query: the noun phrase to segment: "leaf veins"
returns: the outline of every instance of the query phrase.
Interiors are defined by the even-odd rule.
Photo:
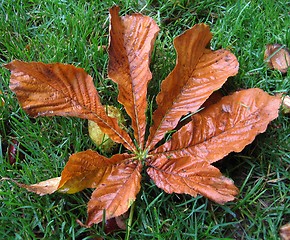
[[[10,89],[16,93],[18,100],[25,111],[32,117],[43,116],[66,116],[77,117],[91,120],[96,122],[104,132],[110,136],[115,141],[122,144],[132,151],[135,148],[128,134],[118,126],[117,120],[109,117],[100,102],[98,94],[92,80],[91,76],[86,73],[83,69],[75,67],[71,65],[57,63],[53,64],[46,64],[38,62],[31,62],[29,63],[16,60],[4,66],[11,71]]]

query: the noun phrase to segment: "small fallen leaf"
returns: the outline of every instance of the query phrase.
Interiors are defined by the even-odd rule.
[[[128,217],[128,213],[126,213],[121,215],[117,217],[116,217],[106,220],[104,228],[105,233],[108,234],[115,231],[122,230],[120,229],[125,230],[126,228],[126,220]]]
[[[88,127],[89,135],[92,140],[103,152],[110,153],[117,145],[117,143],[112,140],[108,135],[103,132],[96,122],[89,120],[88,121]],[[125,123],[125,120],[120,110],[113,106],[108,106],[110,105],[106,106],[106,110],[109,117],[115,118],[118,120],[118,124],[121,126]]]
[[[9,162],[12,166],[16,161],[16,158],[19,145],[19,143],[16,139],[12,139],[8,146],[8,156]]]
[[[290,223],[286,223],[288,224],[283,225],[280,229],[279,233],[281,238],[281,240],[290,240]]]
[[[31,45],[27,44],[25,47],[26,52],[27,51],[30,51],[31,49]]]
[[[284,46],[280,44],[268,44],[265,51],[264,56],[265,61],[267,62],[270,69],[274,69],[278,70],[282,73],[286,73],[290,65],[290,51]]]
[[[285,114],[289,114],[290,112],[290,96],[287,95],[287,97],[286,95],[283,99],[282,106],[282,112]]]

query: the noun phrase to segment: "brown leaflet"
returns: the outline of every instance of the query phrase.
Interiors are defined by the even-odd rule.
[[[150,134],[146,146],[150,149],[163,138],[166,132],[173,129],[177,124],[181,116],[189,112],[195,112],[213,92],[221,87],[228,77],[235,75],[238,71],[238,62],[235,56],[227,50],[223,50],[212,51],[206,48],[212,36],[207,25],[203,24],[198,24],[178,37],[174,40],[174,44],[177,54],[177,63],[174,69],[162,83],[161,90],[156,99],[158,106],[153,115],[153,124],[150,130]]]
[[[124,144],[128,149],[132,150],[135,148],[128,134],[119,127],[116,119],[108,117],[103,106],[101,104],[91,76],[86,73],[83,69],[75,67],[71,65],[57,63],[53,64],[46,64],[39,62],[31,62],[29,63],[16,60],[4,66],[11,71],[10,89],[15,92],[22,107],[28,114],[34,117],[41,116],[69,116],[89,119],[96,122],[102,129],[106,133],[116,142]]]
[[[109,176],[114,168],[124,160],[131,156],[127,154],[119,154],[115,155],[110,158],[105,157],[92,150],[87,150],[83,152],[76,153],[70,156],[69,160],[63,170],[61,176],[61,180],[59,186],[59,191],[62,192],[71,194],[82,190],[86,188],[95,188]]]
[[[8,180],[13,182],[19,186],[20,187],[24,188],[28,191],[36,193],[40,195],[41,196],[48,194],[51,194],[57,191],[59,183],[61,179],[61,177],[55,177],[57,178],[53,178],[34,184],[30,185],[19,183],[14,180],[7,178],[3,178],[0,180]]]
[[[177,132],[173,134],[172,139],[155,150],[156,156],[163,155],[176,158],[190,155],[194,161],[202,159],[212,163],[219,160],[231,152],[239,152],[247,145],[253,141],[256,135],[265,131],[269,122],[278,117],[278,112],[281,102],[280,96],[271,96],[260,89],[250,89],[237,92],[232,95],[224,97],[219,102],[192,116],[192,121],[183,127]]]
[[[78,192],[86,188],[95,188],[110,175],[115,168],[123,161],[130,158],[130,154],[119,154],[115,155],[110,158],[105,157],[92,150],[86,150],[86,151],[73,154],[70,157],[62,172],[61,177],[52,178],[35,184],[29,185],[19,183],[13,180],[4,178],[3,180],[9,180],[14,182],[19,186],[28,190],[29,191],[34,192],[40,195],[50,194],[57,191],[70,194]]]
[[[110,36],[109,59],[108,74],[111,79],[118,84],[119,92],[118,101],[124,105],[125,109],[132,120],[132,126],[135,138],[139,146],[143,147],[146,124],[146,114],[147,103],[146,99],[147,91],[147,86],[152,77],[149,67],[149,60],[153,47],[154,42],[159,29],[154,20],[149,17],[138,14],[127,16],[120,18],[118,14],[120,8],[114,7],[110,9],[111,22],[110,29]]]
[[[91,198],[88,204],[88,219],[86,224],[90,227],[92,224],[102,222],[104,210],[106,219],[119,216],[127,211],[128,209],[135,200],[137,195],[140,190],[141,173],[142,165],[141,161],[137,161],[127,160],[129,161],[124,161],[114,169],[111,173],[96,189],[93,193]]]
[[[224,204],[225,202],[232,201],[238,193],[238,189],[234,185],[233,181],[223,176],[218,169],[212,166],[206,161],[201,160],[197,161],[193,161],[190,157],[184,157],[172,159],[164,157],[161,157],[151,162],[147,171],[149,175],[154,181],[157,186],[168,193],[177,193],[181,194],[184,193],[189,194],[195,197],[200,194],[220,204]]]

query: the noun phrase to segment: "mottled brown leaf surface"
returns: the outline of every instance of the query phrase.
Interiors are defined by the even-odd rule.
[[[118,14],[119,8],[115,7],[110,10],[111,21],[110,30],[110,40],[109,55],[110,57],[108,69],[108,74],[111,79],[118,84],[119,92],[118,101],[124,105],[125,109],[132,120],[132,126],[135,138],[139,146],[143,146],[146,123],[146,114],[147,103],[146,99],[147,93],[147,86],[152,77],[149,67],[149,60],[153,47],[154,42],[159,29],[157,25],[152,18],[138,14],[127,16],[121,18]]]
[[[206,48],[212,37],[208,26],[204,24],[198,24],[181,35],[174,40],[174,44],[178,57],[176,67],[162,83],[161,87],[161,91],[157,96],[157,100],[158,107],[153,115],[153,125],[150,130],[150,134],[148,139],[147,146],[150,149],[163,138],[165,133],[176,126],[181,116],[191,112],[195,112],[215,90],[219,89],[230,76],[237,74],[239,65],[235,56],[227,50],[223,50],[212,51]]]
[[[41,116],[69,116],[89,119],[96,122],[104,132],[110,136],[115,141],[123,144],[129,149],[134,149],[134,146],[128,134],[119,127],[116,119],[108,117],[104,108],[101,104],[91,76],[86,73],[83,69],[75,67],[71,65],[57,63],[53,64],[46,64],[38,62],[31,62],[29,63],[16,60],[4,66],[11,71],[10,89],[15,93],[23,109],[30,115],[34,117]]]
[[[142,164],[140,161],[134,161],[128,160],[117,166],[106,179],[106,180],[99,185],[93,193],[91,198],[88,204],[88,216],[87,225],[90,226],[95,223],[101,222],[103,218],[103,212],[105,209],[106,219],[118,216],[126,212],[133,202],[135,201],[137,193],[140,191],[141,172]]]
[[[205,196],[214,201],[220,204],[224,204],[226,202],[234,200],[234,196],[238,194],[238,190],[234,185],[233,181],[223,176],[218,169],[212,166],[206,161],[201,160],[197,161],[188,157],[175,158],[159,157],[154,161],[150,161],[148,170],[147,171],[150,176],[158,187],[169,193],[184,193],[189,194],[195,197],[198,194]]]
[[[183,127],[173,135],[171,140],[158,148],[155,152],[160,154],[174,157],[191,156],[197,160],[203,159],[211,163],[219,160],[232,151],[239,152],[247,145],[253,141],[256,135],[265,131],[269,122],[277,117],[281,100],[281,96],[271,96],[265,92],[259,89],[249,89],[237,92],[232,95],[223,98],[219,102],[192,116],[192,121]]]

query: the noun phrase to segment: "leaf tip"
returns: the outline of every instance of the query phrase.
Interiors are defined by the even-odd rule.
[[[121,8],[117,5],[112,6],[114,7],[109,8],[109,11],[110,15],[117,14],[118,16],[120,9]]]
[[[2,65],[2,67],[7,69],[11,71],[12,69],[13,62],[16,60],[14,60],[10,62]]]

